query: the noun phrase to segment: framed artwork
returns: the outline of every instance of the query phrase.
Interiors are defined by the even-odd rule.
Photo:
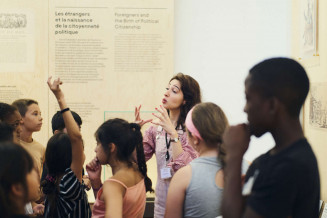
[[[300,21],[300,55],[302,59],[304,59],[312,57],[317,56],[317,45],[318,45],[317,41],[318,31],[317,33],[318,11],[318,0],[301,0]]]
[[[309,125],[314,128],[317,128],[327,130],[327,99],[326,95],[327,91],[327,83],[314,83],[311,85],[311,89],[308,98],[309,96]]]

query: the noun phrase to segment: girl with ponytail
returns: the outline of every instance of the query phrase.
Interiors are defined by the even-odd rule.
[[[96,198],[92,213],[92,217],[121,217],[142,218],[144,213],[146,198],[146,191],[153,192],[152,183],[147,174],[147,169],[145,161],[143,146],[143,140],[139,125],[134,123],[129,123],[124,120],[116,118],[117,119],[111,119],[103,123],[98,129],[95,134],[97,142],[97,146],[95,150],[96,156],[90,163],[86,165],[86,169],[90,178],[94,194]],[[107,180],[102,184],[100,177],[101,175],[101,165],[110,164],[113,176]],[[134,162],[133,152],[136,150],[138,163]]]
[[[202,103],[196,105],[188,114],[185,122],[188,134],[189,143],[193,146],[195,150],[199,152],[199,157],[177,172],[172,179],[168,192],[165,217],[170,218],[184,217],[203,218],[216,217],[221,215],[220,207],[221,205],[223,189],[223,168],[225,156],[225,149],[222,140],[223,133],[228,126],[228,121],[224,113],[220,107],[213,103]]]

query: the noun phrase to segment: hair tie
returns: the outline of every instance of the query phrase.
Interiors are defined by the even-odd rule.
[[[48,174],[45,179],[47,179],[45,180],[51,183],[55,183],[55,178],[52,176]]]
[[[186,127],[190,133],[191,133],[201,140],[203,140],[203,139],[200,134],[199,132],[194,125],[192,119],[192,114],[194,107],[188,112],[188,113],[186,117],[185,124]]]
[[[139,131],[140,129],[140,125],[135,123],[129,123],[130,128],[134,131]]]

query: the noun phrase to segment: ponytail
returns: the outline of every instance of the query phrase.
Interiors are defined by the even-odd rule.
[[[55,213],[56,203],[58,195],[58,190],[59,186],[58,179],[55,177],[48,174],[45,179],[41,184],[42,190],[43,193],[47,196],[47,200],[49,205],[50,210],[49,214],[48,214],[50,218],[53,217],[54,217]]]
[[[65,133],[57,133],[50,138],[47,144],[45,155],[45,165],[47,169],[48,173],[44,181],[42,181],[41,185],[43,193],[46,195],[48,205],[50,209],[49,213],[49,217],[53,217],[57,216],[56,211],[58,199],[59,192],[59,188],[60,180],[65,173],[65,170],[71,166],[72,158],[72,153],[71,142],[69,136]]]
[[[136,149],[137,157],[137,162],[139,170],[142,174],[144,177],[144,181],[147,193],[148,191],[152,192],[154,191],[152,187],[152,183],[151,179],[147,176],[147,167],[145,159],[144,151],[143,146],[143,139],[142,134],[140,130],[140,126],[139,125],[134,123],[131,123],[129,124],[132,131],[132,136],[134,140]]]

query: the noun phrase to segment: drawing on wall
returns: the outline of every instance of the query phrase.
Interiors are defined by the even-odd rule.
[[[6,28],[10,29],[15,28],[25,28],[27,24],[27,21],[26,14],[10,13],[0,13],[0,28]]]
[[[327,83],[315,83],[317,84],[312,84],[312,85],[309,98],[309,122],[312,127],[327,129],[327,95],[326,97],[327,89]]]
[[[317,0],[302,0],[302,8],[300,16],[301,24],[301,56],[304,57],[311,57],[316,54],[316,36],[317,28],[316,30],[317,14]]]

